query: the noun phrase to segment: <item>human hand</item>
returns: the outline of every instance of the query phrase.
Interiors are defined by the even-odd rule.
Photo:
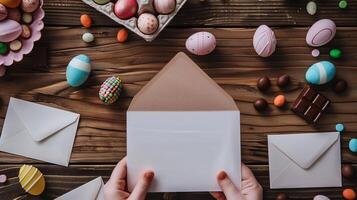
[[[241,190],[238,189],[223,170],[217,175],[217,180],[219,185],[223,192],[211,192],[211,195],[217,200],[262,200],[263,198],[263,190],[261,186],[257,181],[254,175],[250,169],[242,163],[242,175]]]
[[[127,180],[126,182],[127,174],[127,163],[126,158],[123,158],[116,166],[113,171],[109,180],[104,187],[104,194],[106,200],[145,200],[146,195],[152,181],[154,177],[154,172],[150,171],[147,171],[143,173],[138,182],[135,186],[131,194],[127,190]]]

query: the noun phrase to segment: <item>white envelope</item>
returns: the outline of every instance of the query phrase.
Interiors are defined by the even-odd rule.
[[[79,114],[66,111],[26,101],[14,98],[10,98],[9,104],[0,140],[0,151],[2,151],[35,159],[60,165],[68,166],[71,153],[79,120]]]
[[[341,165],[340,142],[340,133],[336,132],[330,132],[326,133],[289,134],[285,135],[269,135],[268,138],[269,163],[270,183],[270,189],[291,188],[331,187],[341,187],[342,183],[341,176]]]
[[[99,177],[95,179],[71,191],[55,199],[56,200],[104,200],[104,185],[103,181],[101,177]]]

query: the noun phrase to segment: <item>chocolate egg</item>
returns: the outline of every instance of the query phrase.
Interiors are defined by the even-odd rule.
[[[331,41],[334,37],[336,33],[336,26],[335,24],[332,20],[328,19],[321,19],[313,24],[310,28],[306,36],[306,41],[309,46],[318,47],[326,44]]]
[[[7,18],[8,12],[6,7],[2,4],[0,4],[0,21],[1,21]]]
[[[19,6],[21,2],[21,0],[0,0],[0,3],[9,8],[15,8]]]
[[[348,164],[344,164],[346,165],[343,165],[342,169],[342,173],[343,177],[347,178],[351,178],[354,174],[354,167],[353,169],[352,165]]]
[[[253,45],[256,52],[259,56],[264,57],[268,57],[272,55],[275,52],[276,48],[277,41],[274,33],[272,29],[265,25],[260,25],[262,26],[259,26],[254,35],[253,40]]]
[[[159,24],[158,19],[152,14],[148,13],[144,13],[139,16],[137,24],[138,28],[142,33],[147,34],[151,34],[155,33],[158,28]]]
[[[22,28],[20,24],[18,22],[11,20],[5,20],[0,22],[0,42],[10,42],[16,39],[20,36],[22,32]]]
[[[208,32],[197,32],[189,37],[186,41],[186,47],[189,52],[196,55],[207,55],[211,53],[216,47],[216,39],[214,35],[212,33]]]
[[[156,11],[160,14],[168,14],[174,11],[176,7],[176,0],[154,0],[154,6]]]
[[[22,15],[21,17],[21,13],[19,9],[15,8],[11,9],[8,9],[8,19],[14,20],[15,21],[20,22]]]
[[[308,83],[317,85],[321,85],[331,81],[335,76],[336,72],[336,68],[334,64],[328,61],[322,61],[311,65],[311,66],[307,71],[305,77]]]
[[[28,12],[29,13],[33,12],[38,8],[40,4],[40,0],[22,0],[22,2],[21,7],[24,12]]]
[[[132,17],[137,13],[138,9],[138,5],[136,0],[118,0],[115,5],[114,8],[114,12],[118,18],[119,17],[121,19],[128,19]]]

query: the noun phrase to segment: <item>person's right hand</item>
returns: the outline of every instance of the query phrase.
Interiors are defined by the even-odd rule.
[[[217,200],[262,200],[263,198],[263,190],[261,186],[257,181],[254,175],[250,169],[242,163],[242,177],[241,190],[238,189],[230,179],[227,175],[226,172],[222,171],[217,175],[217,180],[219,185],[223,192],[211,192],[211,195]]]

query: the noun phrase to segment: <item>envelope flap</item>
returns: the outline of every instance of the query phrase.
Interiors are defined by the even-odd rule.
[[[335,132],[325,133],[301,134],[279,135],[275,136],[277,137],[272,137],[271,142],[274,145],[283,153],[288,157],[294,162],[302,168],[307,169],[311,167],[339,138],[339,133]]]
[[[70,112],[42,105],[14,98],[11,97],[9,107],[12,107],[18,117],[26,128],[32,139],[36,141],[41,141],[73,123],[78,119],[79,115],[75,113]]]
[[[103,184],[104,186],[103,181],[101,177],[99,177],[95,179],[71,191],[67,193],[60,197],[56,198],[56,200],[72,200],[76,199],[95,200],[103,200],[100,198],[103,198],[101,193],[100,195],[100,193],[102,190]]]

